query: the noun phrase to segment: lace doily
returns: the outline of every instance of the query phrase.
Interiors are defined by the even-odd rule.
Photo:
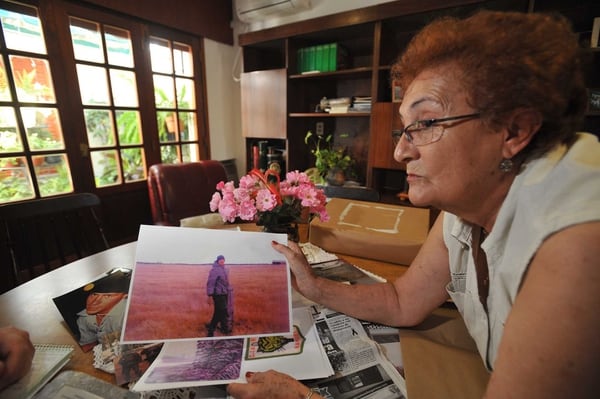
[[[93,352],[94,356],[93,365],[96,368],[111,374],[115,374],[115,370],[114,366],[113,359],[120,354],[120,349],[119,345],[114,346],[108,351],[103,350],[103,344],[99,344],[93,347]]]

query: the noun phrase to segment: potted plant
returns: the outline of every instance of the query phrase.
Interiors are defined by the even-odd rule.
[[[329,184],[334,185],[343,185],[346,179],[346,175],[353,163],[352,158],[347,154],[345,149],[341,148],[333,148],[331,144],[332,135],[322,136],[314,135],[312,131],[308,131],[305,137],[305,142],[308,146],[311,140],[314,146],[311,152],[315,157],[315,167],[321,180],[318,183],[325,181]]]

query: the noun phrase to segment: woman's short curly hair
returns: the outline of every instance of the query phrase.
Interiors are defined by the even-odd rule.
[[[543,122],[540,130],[521,155],[525,158],[539,156],[560,142],[570,142],[582,122],[587,100],[583,72],[583,50],[579,47],[577,37],[573,32],[568,21],[561,15],[509,12],[480,11],[465,19],[444,17],[429,24],[413,38],[392,69],[392,79],[397,80],[403,92],[414,78],[425,69],[450,64],[458,66],[462,82],[467,92],[471,106],[481,112],[483,120],[490,126],[497,128],[506,125],[506,117],[517,108],[535,109],[541,113]]]

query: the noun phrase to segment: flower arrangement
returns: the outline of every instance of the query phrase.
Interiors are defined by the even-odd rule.
[[[316,188],[306,173],[295,171],[287,172],[285,180],[280,181],[277,171],[267,170],[264,174],[255,169],[240,179],[239,187],[235,187],[233,181],[227,182],[219,181],[210,203],[210,209],[214,212],[218,211],[225,222],[234,222],[237,218],[247,221],[255,221],[257,225],[264,227],[265,231],[278,232],[286,232],[297,239],[297,224],[305,218],[309,220],[316,215],[321,221],[330,220],[325,208],[326,198],[322,190]],[[296,228],[296,238],[291,234]]]

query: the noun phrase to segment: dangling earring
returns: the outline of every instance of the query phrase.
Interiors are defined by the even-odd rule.
[[[500,162],[499,167],[499,168],[502,172],[506,173],[510,172],[513,168],[514,165],[512,160],[510,159],[504,159]]]

